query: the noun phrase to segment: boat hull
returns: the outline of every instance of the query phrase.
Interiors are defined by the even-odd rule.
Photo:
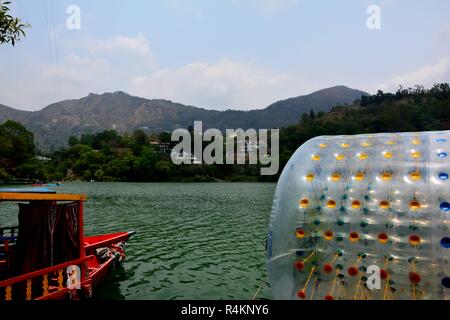
[[[88,262],[89,276],[92,282],[92,286],[94,289],[100,285],[109,275],[122,265],[125,259],[126,255],[125,256],[126,243],[128,240],[135,232],[121,232],[118,233],[96,236],[85,237],[85,245],[86,255],[95,255],[94,259]]]

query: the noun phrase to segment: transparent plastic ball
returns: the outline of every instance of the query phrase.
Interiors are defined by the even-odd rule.
[[[315,299],[368,299],[387,300],[410,299],[447,299],[450,295],[450,178],[450,130],[445,132],[393,133],[347,136],[321,136],[308,141],[297,150],[287,164],[278,182],[270,222],[267,253],[269,277],[274,298],[306,300]]]

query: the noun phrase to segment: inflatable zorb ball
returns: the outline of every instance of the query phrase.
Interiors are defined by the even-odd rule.
[[[338,299],[447,299],[450,295],[450,178],[450,131],[436,132],[317,137],[302,145],[291,158],[280,177],[275,196],[268,240],[268,269],[274,299],[325,299],[329,300]]]

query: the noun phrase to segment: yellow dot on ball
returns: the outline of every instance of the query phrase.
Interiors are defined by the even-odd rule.
[[[323,149],[328,147],[328,144],[324,143],[320,143],[319,146],[319,148]]]
[[[350,144],[346,143],[342,143],[341,146],[343,148],[349,148],[350,146]]]
[[[365,179],[365,175],[364,172],[357,172],[355,175],[355,180],[360,181],[364,180]]]
[[[296,237],[299,239],[303,239],[305,236],[305,231],[302,229],[297,229],[296,232]]]
[[[388,235],[385,233],[383,232],[379,234],[378,237],[378,242],[381,244],[386,244],[388,241]]]
[[[366,160],[368,157],[368,155],[364,153],[360,153],[359,155],[358,153],[358,158],[361,160]]]
[[[312,181],[314,180],[314,173],[308,173],[306,176],[306,180],[311,182]]]
[[[389,172],[382,172],[381,177],[382,180],[386,181],[390,181],[392,178],[392,174]]]
[[[332,200],[328,200],[327,203],[327,207],[331,209],[337,208],[336,207],[336,201]]]
[[[420,139],[416,138],[412,140],[412,143],[415,145],[420,145],[421,143]]]
[[[321,159],[320,155],[312,155],[311,159],[314,161],[319,161]]]
[[[412,200],[410,203],[410,209],[415,210],[416,210],[420,209],[421,205],[420,205],[419,201],[415,200]]]
[[[309,204],[309,200],[305,198],[304,198],[300,200],[300,207],[303,208],[308,208]]]
[[[416,235],[411,235],[409,238],[409,242],[411,246],[416,246],[420,245],[421,241],[421,240],[420,236]]]
[[[365,147],[369,147],[373,145],[369,142],[367,141],[364,142],[363,143],[362,141],[361,146]]]
[[[421,157],[421,153],[418,151],[412,151],[411,153],[411,157],[415,158],[416,159]]]
[[[331,174],[331,180],[337,182],[335,181],[339,181],[341,177],[341,174],[339,172],[335,172]]]
[[[349,236],[350,241],[353,242],[353,243],[358,241],[359,239],[359,234],[356,232],[351,232]]]
[[[333,239],[333,232],[331,230],[327,230],[329,231],[324,232],[324,236],[325,240],[329,241]]]
[[[336,160],[339,161],[344,160],[345,159],[345,155],[341,154],[337,154],[339,155],[336,155]]]
[[[383,154],[384,158],[385,158],[389,159],[393,157],[393,154],[390,152],[384,152]]]
[[[361,206],[361,202],[358,200],[353,200],[351,204],[352,208],[357,209],[359,209]]]
[[[389,201],[385,200],[384,200],[380,202],[380,208],[383,209],[389,209],[390,205]]]
[[[412,172],[411,171],[410,176],[411,180],[416,181],[420,180],[421,179],[421,175],[420,172],[416,171]]]
[[[396,141],[394,140],[388,140],[387,143],[387,145],[395,145],[396,143]]]

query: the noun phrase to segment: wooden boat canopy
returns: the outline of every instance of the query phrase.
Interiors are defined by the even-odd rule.
[[[56,192],[52,190],[44,188],[34,188],[30,189],[0,189],[0,201],[85,201],[87,197],[83,194],[56,194]]]
[[[18,227],[0,227],[0,300],[41,300],[78,299],[92,296],[92,290],[105,280],[107,276],[124,261],[126,241],[136,232],[132,231],[85,237],[84,233],[83,214],[83,205],[87,196],[83,194],[58,194],[53,190],[45,188],[0,188],[0,203],[6,201],[19,202]]]

